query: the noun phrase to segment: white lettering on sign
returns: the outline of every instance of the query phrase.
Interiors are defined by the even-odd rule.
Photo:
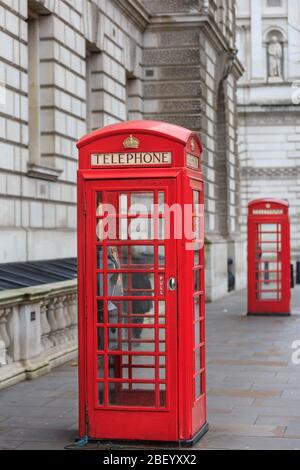
[[[91,154],[91,166],[120,166],[124,165],[127,166],[134,165],[132,166],[141,165],[170,165],[172,162],[172,152],[139,152],[135,153],[119,153],[97,154]]]
[[[252,213],[254,215],[281,215],[283,214],[283,210],[279,209],[260,209],[255,209],[257,210],[253,210]]]
[[[186,162],[187,166],[189,166],[193,168],[199,169],[199,158],[191,154],[187,154],[186,157]]]

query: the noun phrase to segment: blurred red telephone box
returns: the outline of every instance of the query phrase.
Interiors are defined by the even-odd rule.
[[[78,265],[80,436],[95,439],[177,441],[187,445],[192,444],[206,432],[205,329],[203,181],[201,169],[201,144],[196,134],[178,126],[152,121],[133,121],[106,127],[83,138],[78,142],[79,154],[78,189]],[[190,217],[193,233],[176,233],[185,217],[184,206],[191,208]]]
[[[249,202],[248,210],[248,315],[290,315],[291,290],[290,277],[290,232],[289,209],[288,202],[280,200],[270,199],[260,199]]]

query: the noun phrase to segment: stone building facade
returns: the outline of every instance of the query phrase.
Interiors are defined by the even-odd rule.
[[[239,83],[238,96],[239,126],[239,150],[241,165],[241,198],[242,202],[241,217],[242,232],[246,232],[247,205],[250,200],[262,197],[274,197],[288,200],[290,204],[292,243],[292,260],[300,260],[300,232],[299,228],[300,212],[300,79],[300,4],[298,0],[242,0],[237,3],[237,46],[239,50],[239,56],[245,68],[245,73]]]
[[[237,122],[236,101],[236,84],[243,71],[235,50],[235,0],[204,0],[2,0],[0,4],[0,82],[1,86],[0,119],[0,263],[7,262],[71,257],[76,255],[76,179],[77,159],[76,140],[88,131],[127,119],[154,119],[172,122],[200,132],[204,147],[204,167],[206,182],[206,253],[208,298],[213,299],[227,293],[227,260],[233,258],[237,288],[243,287],[245,282],[245,244],[241,238],[239,224],[239,168],[236,133]]]

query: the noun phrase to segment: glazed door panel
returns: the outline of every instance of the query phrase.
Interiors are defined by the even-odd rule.
[[[288,255],[289,251],[289,239],[288,235],[289,227],[285,221],[279,221],[261,220],[260,222],[252,221],[249,227],[249,232],[251,235],[249,241],[249,290],[251,310],[257,311],[263,313],[289,312],[289,307],[286,300],[289,299],[290,279],[290,259]]]
[[[162,180],[118,181],[100,181],[87,183],[86,197],[87,211],[86,238],[87,242],[86,265],[87,386],[87,409],[89,436],[107,439],[178,440],[177,341],[177,291],[168,289],[168,280],[176,275],[176,246],[173,233],[174,221],[169,219],[166,207],[175,203],[175,180]]]

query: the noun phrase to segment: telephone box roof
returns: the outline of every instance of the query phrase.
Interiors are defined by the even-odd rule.
[[[274,198],[261,198],[263,199],[258,199],[250,201],[248,205],[249,207],[263,203],[267,203],[283,205],[284,206],[289,207],[289,202],[286,200],[282,200]]]
[[[197,139],[201,149],[203,148],[196,133],[180,126],[164,122],[147,120],[137,120],[135,121],[129,121],[110,125],[95,131],[81,138],[77,143],[78,148],[84,147],[94,141],[113,135],[127,133],[135,133],[155,134],[159,136],[163,136],[181,143],[186,144],[191,136],[195,136]]]

